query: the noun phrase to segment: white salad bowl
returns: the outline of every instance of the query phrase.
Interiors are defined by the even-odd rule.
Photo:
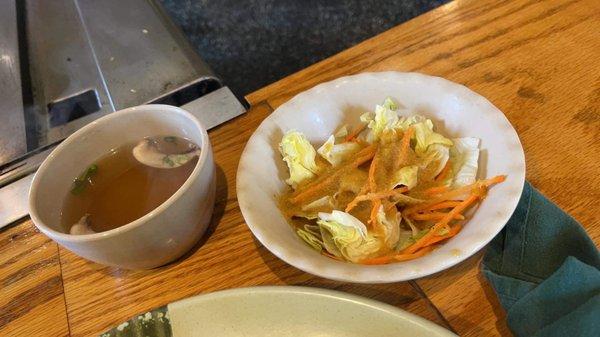
[[[143,269],[156,267],[167,263],[181,256],[196,243],[207,229],[213,210],[216,187],[215,168],[211,146],[206,130],[194,116],[179,108],[166,105],[144,105],[115,112],[90,123],[67,138],[43,162],[34,177],[29,195],[30,216],[38,229],[56,242],[82,257],[102,264],[130,269]],[[74,179],[87,167],[113,149],[125,144],[139,141],[146,136],[169,135],[187,138],[200,146],[201,152],[198,162],[187,180],[173,195],[151,212],[134,221],[120,227],[100,233],[81,235],[68,234],[68,229],[61,227],[61,212],[63,200],[70,190]]]
[[[464,260],[482,248],[504,227],[517,205],[523,188],[525,176],[525,162],[523,150],[517,134],[503,113],[483,97],[463,86],[441,78],[416,73],[380,72],[343,77],[317,86],[299,94],[281,106],[262,122],[249,140],[240,160],[237,175],[237,193],[240,208],[251,231],[264,246],[281,259],[306,272],[330,279],[360,283],[382,283],[402,281],[423,277],[450,267]],[[437,249],[418,259],[384,265],[368,266],[338,261],[324,256],[312,249],[297,236],[278,208],[277,198],[290,187],[283,181],[290,176],[277,148],[284,133],[292,129],[302,132],[317,149],[342,124],[356,126],[362,113],[373,110],[375,105],[380,103],[388,96],[412,114],[419,114],[432,119],[437,131],[449,137],[476,137],[481,139],[478,178],[487,178],[502,174],[507,176],[506,181],[491,188],[488,195],[468,219],[461,232]]]

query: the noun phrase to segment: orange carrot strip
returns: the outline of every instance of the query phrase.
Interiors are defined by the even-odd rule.
[[[436,186],[423,190],[422,193],[424,194],[433,195],[445,192],[449,189],[448,188],[447,186]]]
[[[456,205],[460,204],[460,201],[444,201],[433,205],[422,210],[425,211],[431,211],[448,208],[452,208],[458,206]]]
[[[399,254],[394,256],[394,260],[399,262],[400,261],[404,261],[413,259],[424,256],[425,255],[430,252],[435,248],[438,248],[435,246],[427,246],[429,247],[424,247],[421,249],[412,254]]]
[[[411,218],[415,220],[439,220],[444,218],[447,214],[448,213],[438,212],[430,212],[428,213],[415,213],[410,215],[410,219]],[[457,215],[452,218],[454,219],[459,220],[463,220],[466,218],[462,215],[458,213]]]
[[[376,146],[372,145],[362,150],[357,154],[356,159],[348,164],[341,166],[334,172],[328,176],[324,177],[305,187],[302,191],[298,191],[296,195],[290,198],[290,202],[296,204],[302,201],[318,195],[324,187],[333,182],[349,168],[355,168],[372,159],[376,151]]]
[[[451,199],[456,198],[468,193],[472,193],[476,189],[483,187],[486,188],[498,183],[503,182],[507,176],[501,175],[485,180],[481,180],[469,185],[457,188],[458,189],[451,190],[435,196],[436,197],[427,202],[409,207],[404,211],[405,214],[409,214],[421,211],[439,203],[450,200]]]
[[[378,265],[390,263],[392,260],[392,256],[390,255],[386,255],[384,256],[377,257],[373,258],[369,258],[358,262],[361,264],[368,265]]]
[[[356,207],[361,200],[358,199],[359,196],[364,195],[368,190],[369,192],[369,183],[368,178],[367,180],[363,186],[362,186],[357,195],[351,202],[347,204],[345,211],[345,212],[349,212],[355,207]]]
[[[406,159],[410,145],[410,141],[414,133],[414,129],[413,127],[409,127],[405,132],[402,138],[400,147],[401,145],[400,155],[398,159],[398,162],[396,162],[396,168],[400,167],[400,165],[406,161]]]
[[[381,205],[381,200],[377,199],[371,201],[373,205],[371,210],[369,223],[373,225],[375,225],[378,211]]]
[[[450,238],[458,234],[462,228],[461,224],[458,224],[451,226],[447,234],[442,236],[433,236],[426,244],[425,242],[425,247],[432,245],[439,242]]]
[[[367,124],[363,124],[354,130],[353,132],[346,136],[345,141],[347,142],[351,141],[357,137],[367,126]]]
[[[370,165],[368,173],[368,177],[369,187],[371,192],[376,192],[377,188],[376,187],[375,173],[378,162],[378,155],[379,153],[377,152],[374,157]]]
[[[469,197],[454,208],[441,220],[434,225],[432,227],[425,235],[410,246],[404,249],[403,252],[409,254],[413,253],[424,246],[439,230],[450,222],[454,216],[462,212],[473,203],[478,200],[479,200],[479,196],[471,194]]]
[[[437,182],[444,180],[448,174],[450,170],[451,166],[451,162],[452,161],[448,160],[443,168],[434,180]]]
[[[375,193],[361,194],[357,195],[347,206],[345,211],[348,212],[358,205],[358,203],[362,201],[382,199],[390,197],[407,192],[408,188],[405,186],[388,191]]]
[[[373,258],[363,260],[358,263],[368,265],[377,265],[386,264],[392,262],[396,262],[405,261],[421,257],[433,250],[436,247],[432,246],[428,246],[412,254],[403,254],[389,255]]]
[[[374,193],[377,192],[377,186],[375,178],[375,174],[379,158],[379,151],[377,151],[370,165],[368,175],[368,179],[370,191]],[[377,213],[381,203],[380,199],[372,200],[372,206],[369,223],[372,225],[375,225]]]

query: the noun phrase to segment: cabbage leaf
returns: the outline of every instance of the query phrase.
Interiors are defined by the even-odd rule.
[[[480,140],[477,138],[468,137],[464,138],[457,138],[453,139],[454,146],[450,150],[450,155],[452,166],[453,177],[452,182],[452,187],[458,187],[473,184],[476,180],[478,168],[479,148],[479,144]]]
[[[433,131],[433,123],[430,119],[426,119],[425,121],[414,124],[416,144],[415,151],[419,156],[425,153],[430,145],[435,144],[440,144],[448,146],[452,146],[453,142],[449,139],[445,137],[440,134]]]
[[[329,253],[337,256],[341,256],[350,261],[357,262],[368,257],[381,249],[381,241],[371,234],[367,232],[366,226],[359,220],[347,213],[335,210],[331,213],[319,213],[319,219],[317,223],[320,227],[323,240],[324,246]]]
[[[285,181],[294,188],[304,181],[313,177],[317,171],[317,167],[315,162],[316,152],[313,147],[302,133],[293,130],[286,133],[279,144],[279,148],[284,160],[287,164],[290,174],[290,178]]]
[[[344,161],[352,154],[356,152],[360,149],[360,145],[354,142],[346,142],[338,144],[335,144],[335,136],[333,135],[328,138],[328,139],[317,151],[324,159],[328,161],[331,165],[336,166]]]
[[[413,188],[417,185],[418,179],[418,173],[419,167],[416,165],[406,166],[401,168],[395,172],[392,181],[392,186],[389,188],[394,188],[402,185],[406,186],[409,190]]]

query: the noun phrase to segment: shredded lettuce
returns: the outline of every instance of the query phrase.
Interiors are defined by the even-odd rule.
[[[308,204],[301,207],[301,211],[294,213],[294,217],[300,217],[305,218],[310,220],[317,219],[319,212],[331,212],[335,207],[335,202],[333,196],[325,196],[318,199]]]
[[[295,188],[302,182],[313,177],[317,171],[317,167],[315,162],[316,152],[303,134],[293,130],[286,133],[279,144],[279,148],[284,160],[287,164],[290,174],[290,178],[285,182]]]
[[[400,213],[396,212],[395,216],[386,214],[383,205],[379,207],[377,214],[376,220],[381,227],[383,236],[383,240],[389,248],[393,248],[397,244],[399,237]]]
[[[401,230],[399,234],[399,238],[395,248],[396,251],[400,251],[414,243],[415,241],[412,237],[414,236],[413,235],[411,231]]]
[[[337,130],[334,135],[335,138],[338,139],[342,139],[349,135],[347,123],[345,124]]]
[[[350,261],[357,262],[370,256],[381,248],[381,241],[366,231],[366,226],[359,220],[347,213],[334,210],[331,214],[327,213],[319,213],[319,219],[317,223],[320,227],[323,240],[323,245],[329,253],[337,256],[341,256]]]
[[[478,171],[479,145],[480,140],[477,138],[468,137],[464,138],[457,138],[453,139],[454,146],[450,150],[450,156],[452,165],[453,177],[452,184],[454,187],[458,187],[472,184],[476,181],[477,171]]]
[[[377,105],[375,108],[375,112],[368,112],[360,116],[360,121],[367,123],[367,127],[369,131],[366,136],[366,142],[372,143],[378,140],[385,130],[391,130],[395,128],[399,120],[397,112],[386,107],[382,105]]]
[[[338,165],[345,160],[352,154],[360,149],[360,145],[356,143],[352,142],[347,142],[339,144],[335,144],[335,138],[332,134],[328,139],[317,151],[324,159],[334,166]]]
[[[414,116],[406,117],[401,117],[396,125],[396,127],[402,130],[406,130],[412,125],[423,122],[427,119],[426,118],[422,116],[418,115],[412,115]]]
[[[450,149],[448,146],[440,144],[431,144],[427,149],[427,151],[421,156],[422,158],[420,165],[424,172],[423,177],[426,181],[432,179],[436,176],[441,172],[448,161],[450,157]]]
[[[418,229],[411,220],[407,217],[404,216],[402,217],[404,220],[409,226],[411,228],[412,236],[416,236],[417,235],[419,231]]]
[[[398,107],[396,103],[389,97],[388,97],[383,101],[382,106],[385,108],[394,111],[398,110]]]
[[[419,167],[415,165],[406,166],[401,168],[395,172],[392,181],[392,185],[390,188],[392,189],[401,185],[403,185],[410,189],[414,188],[417,184],[418,180],[418,171]]]
[[[311,232],[302,229],[298,229],[296,232],[298,236],[310,246],[314,249],[320,252],[322,251],[323,247],[323,242],[319,239],[320,238]]]
[[[435,144],[440,144],[448,146],[452,146],[453,142],[449,139],[445,137],[440,134],[433,131],[433,122],[428,119],[424,121],[414,124],[416,144],[415,148],[415,152],[419,155],[424,154],[427,150],[430,145]]]
[[[365,225],[358,219],[348,213],[336,210],[333,210],[332,213],[328,213],[322,212],[318,214],[319,220],[326,222],[334,222],[339,224],[342,226],[355,229],[359,233],[361,237],[365,238],[367,234],[367,229]]]

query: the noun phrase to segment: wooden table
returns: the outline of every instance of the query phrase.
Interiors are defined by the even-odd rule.
[[[596,243],[600,242],[600,155],[600,4],[597,0],[513,1],[458,0],[434,10],[247,96],[252,107],[248,113],[211,131],[218,171],[217,203],[210,230],[201,243],[182,259],[167,266],[149,271],[128,271],[105,267],[81,259],[38,232],[28,219],[0,232],[0,336],[87,336],[97,334],[139,313],[188,296],[229,288],[258,285],[302,285],[337,289],[377,299],[415,313],[466,336],[509,336],[503,312],[494,294],[479,272],[480,253],[451,269],[413,282],[384,285],[351,285],[314,277],[287,265],[272,255],[255,240],[244,223],[235,197],[235,171],[245,142],[260,122],[276,108],[297,93],[322,82],[353,73],[384,70],[415,71],[441,76],[466,85],[488,98],[505,113],[520,135],[527,159],[527,179],[551,199],[581,222]]]

